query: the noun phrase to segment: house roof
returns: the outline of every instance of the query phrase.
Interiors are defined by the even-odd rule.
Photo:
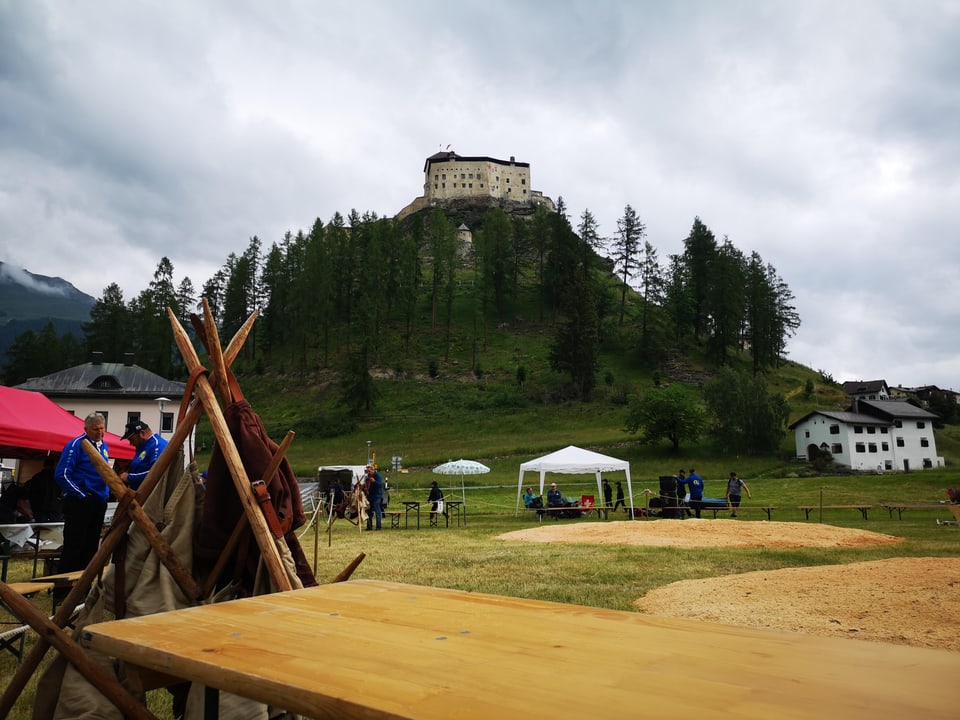
[[[856,410],[851,409],[843,411],[815,410],[805,415],[793,423],[789,425],[789,429],[793,430],[814,415],[821,415],[845,424],[876,425],[890,425],[896,419],[934,419],[938,416],[914,405],[907,401],[890,399],[873,401],[859,400],[855,403]]]
[[[424,168],[425,173],[432,163],[441,163],[457,161],[470,162],[490,162],[504,166],[529,167],[531,164],[524,162],[518,162],[513,159],[507,161],[487,156],[460,156],[452,151],[440,151],[426,158]]]
[[[69,397],[73,398],[92,397],[148,398],[152,400],[162,395],[173,400],[182,397],[186,388],[185,383],[168,380],[146,369],[131,363],[99,363],[90,362],[40,377],[32,378],[16,386],[17,389],[39,392],[48,397]]]
[[[906,400],[894,399],[887,400],[859,400],[857,405],[861,413],[866,413],[880,418],[892,420],[897,418],[920,419],[935,419],[939,416],[915,405]]]
[[[856,412],[846,411],[813,410],[788,426],[792,430],[815,415],[820,415],[844,424],[878,425],[876,426],[891,425],[890,421],[877,417]]]
[[[874,380],[866,381],[859,380],[855,381],[850,381],[842,383],[842,388],[845,394],[850,395],[862,393],[880,392],[888,387],[885,380]]]

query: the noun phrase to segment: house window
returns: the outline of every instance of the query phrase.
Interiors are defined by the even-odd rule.
[[[138,412],[127,412],[127,418],[126,423],[128,426],[133,424],[137,422],[141,419],[141,414]]]
[[[865,429],[867,430],[867,434],[875,434],[876,432],[876,427],[872,426],[869,426]]]
[[[174,413],[170,412],[163,412],[161,415],[161,425],[160,429],[161,433],[172,434],[174,427]]]
[[[898,428],[902,428],[902,421],[899,419],[895,419],[893,425],[894,423],[894,427]]]
[[[861,442],[862,443],[856,443],[855,448],[856,453],[861,453],[865,452],[865,444]]]
[[[920,443],[921,447],[929,447],[929,442],[928,438],[924,437],[920,439]]]
[[[855,425],[854,428],[854,433],[857,434],[862,434],[863,432],[863,426]]]
[[[810,432],[811,431],[807,430],[805,432],[805,438],[809,438],[810,436]]]
[[[899,447],[904,447],[905,443],[904,444],[904,439],[901,437],[897,437],[896,440],[896,446]]]
[[[871,453],[877,453],[878,449],[876,443],[869,443],[868,446],[868,451]]]
[[[891,470],[893,469],[893,465],[891,460],[886,460],[884,464],[885,469],[887,470]]]
[[[882,451],[886,452],[889,451],[889,443],[885,442],[881,442],[881,447]]]
[[[888,428],[885,426],[884,426],[880,428],[880,433],[883,434],[888,434]]]
[[[838,424],[832,424],[829,429],[829,433],[832,435],[839,435],[840,433],[840,429]]]
[[[103,416],[104,420],[104,425],[105,429],[110,426],[108,424],[109,416],[109,412],[104,410],[97,410],[96,412]]]
[[[924,429],[925,427],[925,422],[923,421],[917,421],[916,426],[919,429]]]
[[[842,449],[842,444],[838,443],[834,443],[831,447],[831,453],[835,455],[842,454],[843,450]]]
[[[925,469],[929,469],[933,467],[931,460],[928,458],[924,458],[922,462],[923,466]]]

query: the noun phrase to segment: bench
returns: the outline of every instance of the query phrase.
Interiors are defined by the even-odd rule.
[[[389,518],[391,528],[400,528],[400,520],[403,513],[399,511],[384,511],[382,515]]]
[[[882,504],[880,507],[887,510],[891,519],[895,510],[898,515],[898,519],[902,520],[902,512],[906,510],[937,510],[947,508],[947,503],[932,503],[928,504],[918,503],[914,504],[902,503],[896,504]]]
[[[812,511],[819,510],[833,510],[854,509],[860,512],[864,520],[868,520],[868,512],[873,506],[868,504],[862,505],[852,505],[812,505],[798,506],[805,514],[805,519],[809,521],[809,516]]]
[[[84,571],[75,571],[64,573],[41,577],[28,581],[9,583],[8,587],[24,597],[31,597],[36,594],[45,591],[51,591],[57,588],[69,588],[76,584],[82,575]],[[0,633],[0,651],[6,650],[13,654],[19,663],[23,656],[26,633],[32,628],[28,625],[19,625],[11,628]],[[56,599],[51,610],[56,613]],[[82,606],[78,606],[75,610],[76,614]]]
[[[772,511],[778,509],[776,506],[753,506],[741,505],[735,510],[738,514],[745,511],[759,510],[765,513],[768,521],[772,520]],[[701,512],[709,511],[713,513],[713,518],[716,519],[718,513],[728,510],[732,512],[734,509],[731,507],[706,506],[701,508]]]

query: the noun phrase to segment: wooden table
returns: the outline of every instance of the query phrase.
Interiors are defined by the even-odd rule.
[[[420,509],[421,503],[418,501],[400,501],[405,509],[405,528],[408,528],[408,524],[409,514],[411,510],[415,510],[417,519],[417,529],[420,530]]]
[[[151,670],[206,684],[314,718],[396,718],[486,720],[493,718],[708,718],[731,717],[761,720],[811,718],[956,718],[960,700],[960,652],[718,625],[689,620],[656,618],[633,613],[377,581],[357,580],[88,626],[82,634],[82,644]]]

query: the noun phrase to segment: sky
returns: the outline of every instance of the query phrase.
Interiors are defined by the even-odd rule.
[[[63,278],[97,299],[115,282],[129,301],[147,287],[164,255],[173,263],[176,284],[188,276],[197,289],[256,235],[265,245],[351,209],[391,217],[423,192],[423,161],[440,149],[530,163],[532,188],[564,202],[573,227],[589,209],[603,237],[612,237],[628,203],[637,212],[662,262],[680,251],[696,217],[746,254],[756,251],[792,289],[802,325],[787,345],[788,358],[843,381],[885,379],[890,385],[960,387],[960,0],[741,1],[411,0],[157,0],[0,0],[0,260],[37,274]]]

